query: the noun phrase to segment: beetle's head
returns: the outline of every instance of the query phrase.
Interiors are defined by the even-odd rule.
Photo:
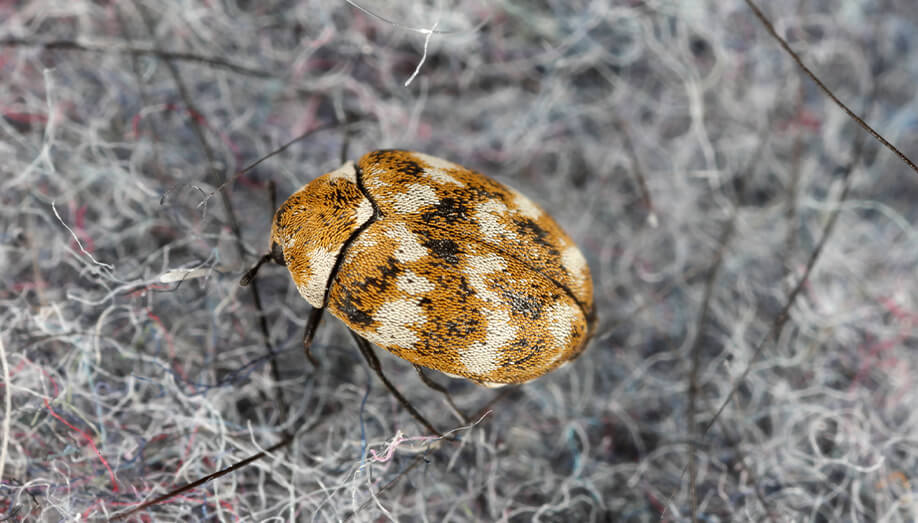
[[[355,165],[349,162],[338,169],[315,179],[295,192],[279,207],[274,216],[271,232],[271,252],[265,256],[273,261],[287,267],[301,295],[314,307],[323,307],[327,288],[338,258],[346,243],[357,230],[372,217],[373,207],[358,186]]]

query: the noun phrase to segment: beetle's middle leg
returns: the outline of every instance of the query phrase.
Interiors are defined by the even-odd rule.
[[[350,331],[366,361],[370,367],[377,375],[388,389],[396,398],[409,412],[413,417],[423,425],[432,433],[442,438],[442,433],[435,428],[395,387],[384,374],[382,370],[381,365],[372,348],[369,342],[352,331]]]
[[[464,423],[469,423],[467,416],[456,406],[448,390],[443,386],[434,381],[430,377],[426,375],[422,366],[414,364],[414,367],[422,381],[430,388],[444,395],[449,405],[453,411],[460,419]]]

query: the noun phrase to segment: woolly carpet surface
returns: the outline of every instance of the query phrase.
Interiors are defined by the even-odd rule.
[[[744,1],[455,1],[432,2],[0,0],[0,519],[7,521],[103,521],[274,445],[293,432],[292,443],[247,466],[128,516],[131,521],[689,521],[913,521],[918,519],[918,341],[918,205],[918,174],[863,130],[805,75]],[[378,350],[385,372],[421,412],[453,439],[438,442],[382,387],[337,319],[325,317],[312,349],[317,369],[304,356],[300,340],[309,311],[283,267],[263,266],[254,287],[239,287],[239,278],[266,250],[274,202],[342,162],[383,147],[422,151],[479,170],[527,194],[551,213],[580,245],[592,269],[600,323],[587,351],[569,366],[524,385],[495,391],[432,372],[474,421],[462,423],[405,361]],[[761,1],[774,29],[835,94],[907,155],[918,158],[918,12],[909,1]],[[316,131],[244,173],[242,169],[307,131]]]

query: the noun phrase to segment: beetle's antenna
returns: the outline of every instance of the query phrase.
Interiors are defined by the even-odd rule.
[[[272,259],[271,253],[266,253],[268,254],[263,255],[255,265],[246,272],[240,280],[240,286],[248,286],[252,281],[256,275],[261,266],[268,261]]]
[[[253,280],[261,266],[272,258],[272,253],[268,252],[252,267],[246,272],[240,280],[240,286],[248,286]],[[276,183],[272,180],[268,180],[268,191],[271,199],[272,209],[277,209],[276,192]]]

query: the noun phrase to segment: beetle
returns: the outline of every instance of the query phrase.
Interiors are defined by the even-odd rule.
[[[583,351],[596,323],[591,273],[582,253],[553,218],[520,192],[460,165],[422,153],[397,150],[377,150],[311,181],[292,194],[273,214],[269,251],[241,280],[246,285],[264,261],[286,266],[301,296],[313,307],[303,340],[307,351],[324,309],[349,326],[363,354],[385,382],[367,340],[416,365],[491,387],[528,382],[574,359]]]

